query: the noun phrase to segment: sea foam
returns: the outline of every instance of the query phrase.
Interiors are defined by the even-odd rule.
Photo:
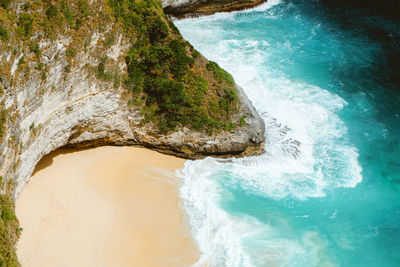
[[[228,162],[209,158],[201,161],[187,162],[181,174],[183,181],[181,195],[189,215],[193,235],[203,255],[198,264],[206,263],[215,266],[256,266],[265,264],[284,266],[292,262],[308,264],[314,260],[327,266],[331,265],[329,259],[324,259],[324,245],[316,232],[305,232],[300,240],[281,237],[273,227],[250,216],[234,216],[221,207],[221,201],[228,196],[223,194],[223,187],[240,188],[250,194],[275,199],[290,199],[303,200],[325,196],[331,190],[341,187],[355,187],[362,179],[357,148],[347,141],[347,127],[337,114],[348,104],[341,97],[320,87],[291,79],[278,69],[270,67],[268,63],[274,52],[267,40],[255,38],[240,38],[240,32],[235,32],[235,28],[226,29],[224,26],[235,20],[239,13],[225,13],[207,17],[185,20],[176,22],[184,37],[192,43],[203,55],[216,62],[231,73],[238,85],[242,87],[266,123],[266,153],[259,156],[242,159],[234,159]],[[279,3],[268,1],[265,5],[255,10],[245,12],[264,12],[272,21],[277,14],[270,12],[270,7]],[[292,43],[284,41],[280,45],[290,52]],[[252,243],[259,244],[252,248]]]

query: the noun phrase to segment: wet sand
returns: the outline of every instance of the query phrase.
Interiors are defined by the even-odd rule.
[[[17,246],[17,253],[22,266],[28,267],[45,266],[189,266],[197,261],[199,253],[190,235],[180,203],[178,192],[179,179],[174,176],[175,170],[183,167],[184,160],[158,153],[144,148],[126,147],[102,147],[88,150],[59,150],[47,156],[39,163],[33,176],[22,192],[16,203],[16,212],[23,230]]]

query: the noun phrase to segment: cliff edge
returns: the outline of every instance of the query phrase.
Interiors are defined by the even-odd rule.
[[[1,0],[0,5],[0,158],[1,212],[0,265],[15,266],[16,260],[13,246],[20,230],[13,209],[13,202],[28,181],[36,165],[43,156],[58,148],[66,146],[81,147],[104,145],[139,145],[177,156],[194,159],[210,156],[239,156],[254,155],[263,152],[264,134],[264,123],[242,90],[236,86],[231,75],[222,69],[217,64],[206,59],[181,37],[179,31],[165,15],[159,1],[105,0],[89,1],[81,0],[19,1]]]

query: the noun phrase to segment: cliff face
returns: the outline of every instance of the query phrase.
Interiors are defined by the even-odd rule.
[[[191,130],[185,127],[167,134],[159,134],[152,123],[142,125],[143,116],[138,108],[130,106],[126,100],[126,91],[122,88],[114,88],[112,83],[89,77],[83,66],[89,62],[97,62],[92,56],[95,52],[96,47],[94,41],[88,47],[87,52],[82,52],[77,55],[76,65],[72,67],[67,77],[64,76],[65,62],[63,54],[68,43],[66,39],[50,44],[43,44],[42,57],[51,67],[45,82],[38,74],[32,74],[31,78],[24,84],[13,88],[7,84],[5,88],[4,107],[11,118],[8,121],[1,148],[2,153],[0,170],[3,177],[13,177],[16,184],[15,194],[19,193],[29,178],[35,166],[42,156],[58,148],[66,145],[75,146],[85,146],[106,144],[125,145],[142,145],[158,149],[165,152],[189,158],[197,158],[209,155],[237,154],[246,153],[253,154],[252,150],[259,151],[263,138],[263,124],[244,94],[241,93],[240,111],[236,116],[246,118],[247,125],[230,131],[224,131],[213,135]],[[119,42],[107,50],[108,55],[118,61],[122,71],[126,68],[123,58],[126,47],[120,38]],[[92,39],[99,40],[105,36],[96,34]],[[11,65],[16,65],[21,55],[15,58]],[[59,57],[55,59],[58,52]]]
[[[157,1],[115,1],[56,0],[52,1],[0,1],[0,160],[1,220],[0,265],[14,266],[15,254],[12,247],[19,232],[16,219],[12,212],[12,199],[18,196],[31,175],[37,163],[45,154],[64,146],[83,147],[107,144],[118,145],[141,145],[167,153],[187,158],[201,158],[209,155],[220,156],[237,156],[254,155],[263,151],[264,133],[264,124],[242,90],[236,86],[230,75],[202,56],[183,40],[178,31],[163,13]],[[7,209],[11,214],[3,218]]]
[[[106,144],[123,145],[141,145],[186,158],[199,158],[210,155],[252,155],[263,151],[264,131],[264,124],[240,88],[236,88],[237,102],[228,115],[229,121],[222,125],[233,125],[216,131],[199,130],[183,123],[168,131],[160,131],[161,122],[169,120],[169,113],[154,117],[158,124],[146,117],[147,107],[133,102],[138,101],[126,87],[123,74],[129,73],[129,63],[126,58],[132,47],[132,41],[126,33],[118,27],[117,20],[106,17],[89,18],[81,23],[80,29],[74,29],[62,32],[57,28],[51,37],[45,38],[44,30],[38,26],[37,30],[23,40],[17,33],[9,32],[9,39],[1,41],[0,62],[2,66],[0,104],[5,117],[2,127],[0,173],[4,181],[12,181],[15,185],[14,195],[18,195],[29,178],[35,166],[42,156],[62,146],[73,146],[80,147]],[[202,72],[210,85],[205,95],[215,94],[216,98],[226,98],[220,91],[212,92],[212,85],[218,82],[208,76],[211,72],[201,68],[208,61],[200,55],[194,66],[198,72]],[[16,0],[9,8],[19,16],[33,13],[34,8]],[[104,1],[94,1],[91,7],[100,11],[106,7]],[[22,24],[21,20],[11,21],[7,17],[1,24],[17,24],[17,29]],[[107,20],[109,25],[90,26],[101,20]],[[52,11],[51,6],[42,11],[49,15]],[[86,34],[79,44],[82,34]],[[75,1],[71,1],[72,10]],[[105,79],[106,74],[111,77]]]
[[[267,1],[268,0],[162,0],[162,4],[166,13],[175,16],[179,17],[191,15],[208,15],[212,14],[216,12],[225,12],[239,10],[247,8],[253,7]]]

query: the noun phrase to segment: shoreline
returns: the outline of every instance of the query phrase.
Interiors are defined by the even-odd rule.
[[[171,16],[177,19],[184,19],[193,18],[212,15],[216,13],[227,12],[231,12],[240,11],[253,8],[258,6],[267,2],[269,0],[256,0],[253,2],[247,2],[235,3],[231,4],[223,3],[219,5],[215,3],[215,6],[211,5],[204,4],[202,7],[200,3],[197,8],[193,3],[185,4],[179,6],[179,5],[175,7],[171,5],[164,8],[164,12],[169,16]]]
[[[195,263],[201,256],[191,236],[179,198],[179,181],[173,172],[183,167],[184,160],[142,148],[132,147],[100,147],[86,150],[67,149],[57,150],[40,161],[31,179],[22,192],[16,202],[16,212],[23,230],[17,246],[17,254],[22,266],[44,266],[50,264],[60,266],[74,266],[78,263],[87,266],[157,266],[187,266]]]

